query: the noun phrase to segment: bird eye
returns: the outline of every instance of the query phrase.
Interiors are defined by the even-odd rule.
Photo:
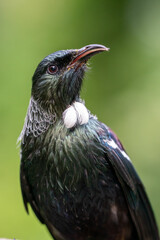
[[[56,65],[53,65],[49,66],[47,70],[49,74],[54,74],[58,71],[58,67]]]

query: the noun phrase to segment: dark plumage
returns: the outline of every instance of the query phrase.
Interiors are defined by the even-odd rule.
[[[26,210],[28,211],[28,203],[29,203],[40,221],[46,225],[53,237],[57,240],[159,240],[158,231],[153,213],[142,183],[135,170],[121,143],[111,129],[96,119],[85,107],[79,96],[87,61],[91,56],[99,52],[108,50],[105,46],[97,45],[90,45],[78,50],[69,50],[56,52],[46,57],[38,66],[33,77],[31,98],[23,130],[20,136],[21,144],[21,167],[20,174],[22,194]]]

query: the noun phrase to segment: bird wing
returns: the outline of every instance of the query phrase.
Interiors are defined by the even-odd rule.
[[[29,212],[28,207],[28,203],[30,204],[35,213],[37,217],[40,221],[41,223],[45,223],[44,222],[42,218],[38,207],[32,193],[26,177],[25,173],[23,169],[23,163],[21,162],[20,174],[20,178],[21,188],[23,199],[24,205],[27,212],[28,214]]]
[[[55,239],[64,240],[64,239],[58,231],[46,218],[46,220],[44,223],[44,219],[43,219],[39,210],[38,205],[35,200],[32,193],[31,188],[30,188],[26,177],[25,172],[23,169],[23,165],[21,161],[20,176],[21,188],[23,199],[24,205],[27,212],[28,214],[29,212],[28,207],[28,203],[30,204],[34,212],[39,220],[42,224],[46,224],[47,227],[49,231],[53,237]]]
[[[137,231],[140,240],[159,240],[158,230],[153,212],[149,201],[143,185],[132,164],[122,145],[114,132],[109,128],[105,125],[101,123],[101,130],[97,131],[101,142],[104,147],[106,153],[106,157],[109,162],[114,170],[115,173],[121,185],[130,213],[132,219]]]

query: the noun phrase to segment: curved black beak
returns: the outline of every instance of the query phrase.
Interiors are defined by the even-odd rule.
[[[109,51],[109,48],[106,47],[102,45],[96,44],[90,44],[92,45],[88,45],[78,50],[76,50],[76,52],[75,56],[70,65],[70,66],[77,62],[77,61],[84,62],[84,61],[86,62],[89,58],[98,53],[105,51]]]

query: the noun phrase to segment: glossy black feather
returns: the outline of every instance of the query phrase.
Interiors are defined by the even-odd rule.
[[[37,217],[40,221],[41,223],[45,223],[44,222],[40,214],[39,208],[37,207],[36,202],[33,196],[35,196],[32,193],[32,189],[30,187],[28,183],[25,175],[23,170],[23,166],[21,163],[20,176],[20,180],[22,193],[24,205],[27,212],[28,213],[29,213],[28,206],[28,204],[30,204]]]
[[[114,169],[115,173],[118,178],[123,190],[128,206],[132,219],[135,225],[136,229],[138,233],[139,239],[158,240],[159,238],[157,226],[155,220],[151,206],[147,196],[143,185],[132,164],[128,159],[123,156],[122,152],[124,150],[118,138],[113,137],[113,132],[107,127],[103,124],[102,125],[103,130],[100,134],[100,136],[102,143],[106,148],[107,159],[109,160],[111,164]],[[117,144],[117,148],[113,148],[108,144],[112,139]]]

